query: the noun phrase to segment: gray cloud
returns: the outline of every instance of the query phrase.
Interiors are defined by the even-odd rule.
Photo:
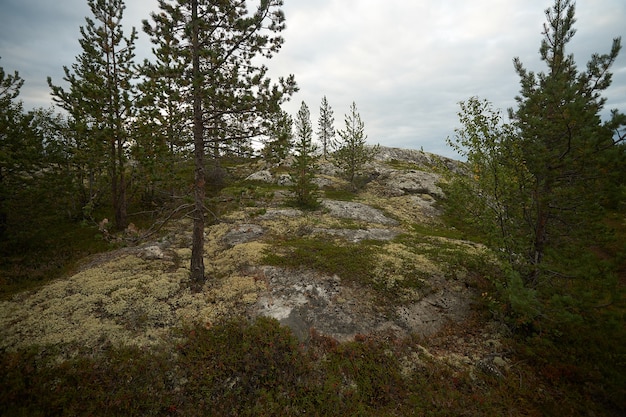
[[[489,99],[502,110],[515,105],[514,97],[519,91],[518,79],[513,69],[512,58],[518,56],[529,70],[544,71],[538,54],[544,17],[543,10],[552,5],[552,0],[477,0],[470,2],[455,0],[428,1],[380,0],[284,0],[288,26],[283,35],[286,41],[282,51],[268,64],[274,77],[294,73],[301,90],[284,108],[294,115],[303,100],[310,106],[313,124],[317,124],[317,112],[322,96],[326,95],[335,113],[336,128],[343,129],[343,117],[354,100],[362,117],[371,143],[413,148],[454,156],[445,144],[445,137],[453,136],[457,121],[458,102],[474,95]],[[47,106],[51,103],[45,77],[51,75],[57,84],[62,82],[62,67],[72,65],[80,52],[78,28],[90,13],[85,0],[2,0],[0,19],[0,64],[7,71],[19,70],[26,83],[21,96],[27,106]],[[577,6],[577,34],[569,46],[582,70],[593,52],[608,53],[613,37],[624,35],[623,23],[626,19],[626,4],[621,0],[580,1]],[[607,92],[607,109],[616,107],[626,112],[626,59],[623,52],[613,68],[615,82]],[[141,21],[156,9],[156,0],[127,1],[126,25],[141,28]],[[149,55],[150,44],[145,35],[139,32],[138,53],[142,58]]]

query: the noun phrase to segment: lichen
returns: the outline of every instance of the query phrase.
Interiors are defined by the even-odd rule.
[[[184,322],[213,322],[233,311],[234,307],[253,303],[260,286],[251,277],[239,276],[229,276],[206,292],[192,294],[185,284],[188,279],[188,270],[184,268],[174,268],[173,262],[144,260],[134,255],[124,255],[84,270],[67,279],[56,281],[30,294],[21,294],[10,301],[0,301],[0,349],[12,349],[32,345],[70,345],[96,349],[102,345],[115,344],[147,346],[159,343],[171,328]],[[218,263],[223,273],[231,272],[243,262],[254,262],[259,259],[265,246],[259,243],[251,243],[233,248]],[[178,249],[179,255],[184,253],[186,249]]]

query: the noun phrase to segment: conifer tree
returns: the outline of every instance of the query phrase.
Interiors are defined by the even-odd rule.
[[[3,237],[8,228],[9,203],[15,191],[20,188],[20,179],[24,176],[28,161],[25,137],[28,133],[29,120],[24,115],[22,103],[16,100],[20,93],[21,88],[24,82],[16,70],[13,75],[5,73],[4,69],[0,66],[0,238]]]
[[[312,136],[313,131],[308,107],[304,101],[303,101],[296,117],[295,122],[295,160],[291,176],[294,183],[292,190],[295,195],[294,201],[297,206],[312,209],[316,208],[319,204],[316,192],[317,187],[313,182],[316,159],[317,146],[313,143]]]
[[[378,145],[372,148],[368,148],[366,144],[367,136],[364,131],[364,124],[357,110],[356,104],[353,102],[350,108],[350,113],[345,116],[345,129],[339,131],[340,140],[337,146],[338,148],[335,154],[335,159],[354,189],[356,189],[356,175],[362,169],[364,165],[372,160],[378,151]]]
[[[320,114],[318,121],[318,126],[319,130],[316,132],[319,140],[322,145],[322,156],[326,159],[331,149],[335,148],[336,145],[335,140],[335,133],[333,111],[328,102],[326,96],[324,96],[321,103]]]
[[[266,142],[262,152],[265,159],[270,163],[277,164],[284,160],[289,154],[293,146],[293,119],[288,113],[281,109],[280,111],[273,114],[269,124],[268,133],[269,137]]]
[[[188,126],[191,119],[191,109],[190,102],[184,99],[186,92],[180,76],[185,70],[184,60],[176,56],[176,52],[181,46],[174,27],[163,24],[154,27],[152,41],[155,46],[152,48],[154,62],[145,60],[141,68],[142,82],[137,86],[140,93],[138,103],[138,119],[136,125],[136,139],[133,151],[143,173],[149,180],[146,185],[146,193],[153,194],[160,188],[165,187],[170,196],[174,197],[176,182],[186,182],[176,176],[175,162],[186,157],[192,138]]]
[[[514,59],[515,69],[520,78],[521,89],[516,110],[510,110],[510,116],[519,130],[521,156],[533,180],[527,191],[532,197],[532,204],[525,214],[531,244],[527,257],[534,267],[528,283],[536,282],[543,268],[544,258],[550,248],[556,248],[576,240],[576,236],[590,239],[590,227],[597,222],[601,200],[597,192],[603,189],[601,183],[606,180],[611,168],[604,165],[604,155],[614,150],[616,142],[613,137],[615,128],[624,122],[623,116],[616,109],[612,114],[612,119],[603,123],[599,115],[607,100],[600,95],[612,83],[610,68],[615,61],[621,48],[621,38],[615,38],[609,54],[593,54],[585,71],[578,71],[572,54],[566,54],[566,47],[575,33],[575,5],[569,0],[555,0],[554,5],[545,12],[547,17],[540,49],[541,60],[547,65],[547,72],[534,73],[525,69],[518,57]]]
[[[180,85],[180,97],[190,108],[195,166],[194,183],[194,202],[191,271],[192,289],[200,290],[206,278],[203,258],[205,213],[204,204],[206,180],[205,155],[210,146],[217,164],[221,144],[234,138],[251,137],[259,133],[262,120],[279,107],[280,103],[297,89],[293,77],[279,78],[279,84],[272,84],[263,61],[272,57],[282,47],[283,39],[279,34],[285,27],[285,18],[281,8],[283,0],[261,0],[253,12],[248,11],[247,2],[228,0],[159,0],[160,13],[151,14],[153,24],[144,21],[144,29],[159,47],[170,48],[175,66],[155,72],[162,74],[172,70]],[[171,31],[178,41],[160,45],[160,35]]]
[[[134,55],[136,32],[133,28],[129,37],[124,36],[122,22],[125,6],[123,0],[89,0],[88,3],[95,20],[86,17],[86,26],[80,28],[82,37],[79,41],[83,51],[71,69],[64,67],[65,79],[70,85],[69,91],[65,91],[62,87],[54,86],[50,77],[48,81],[56,104],[68,111],[77,125],[85,129],[86,139],[84,145],[87,152],[98,160],[91,165],[97,165],[99,161],[105,160],[109,178],[115,225],[119,230],[127,226],[127,156],[126,149],[129,142],[129,132],[134,113],[133,101],[134,97],[133,83],[136,77],[134,66]]]

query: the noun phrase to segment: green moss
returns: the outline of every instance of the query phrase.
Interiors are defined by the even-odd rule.
[[[372,283],[374,279],[373,272],[375,266],[374,261],[374,249],[379,243],[367,240],[357,244],[350,244],[324,239],[296,238],[286,240],[280,243],[278,247],[267,250],[261,262],[271,265],[289,268],[310,268],[328,274],[337,274],[343,279],[364,284]]]

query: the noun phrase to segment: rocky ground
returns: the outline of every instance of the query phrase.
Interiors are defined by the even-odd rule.
[[[290,327],[301,340],[306,341],[312,331],[340,340],[349,340],[360,334],[379,333],[383,334],[431,336],[466,322],[471,315],[471,304],[480,296],[465,261],[493,262],[487,250],[480,245],[432,232],[441,228],[436,200],[443,198],[441,171],[460,169],[456,162],[418,151],[382,148],[375,162],[367,168],[368,184],[356,197],[348,200],[325,197],[320,210],[305,212],[285,206],[289,177],[272,167],[256,166],[241,188],[225,190],[223,198],[230,206],[206,232],[205,263],[209,279],[202,293],[191,293],[188,288],[188,267],[191,254],[191,221],[185,218],[173,219],[163,227],[159,238],[97,256],[87,261],[75,275],[54,282],[36,291],[18,294],[12,300],[0,302],[0,350],[35,344],[75,347],[97,351],[111,345],[124,344],[147,346],[163,343],[171,338],[171,329],[183,323],[201,322],[207,326],[234,316],[270,316]],[[326,240],[330,244],[358,251],[363,243],[375,248],[371,255],[376,261],[367,282],[305,265],[286,267],[265,262],[269,253],[289,257],[289,238]],[[488,327],[459,333],[445,344],[445,356],[460,363],[475,364],[487,358],[498,358],[498,328]],[[340,190],[347,187],[332,164],[322,163],[316,181],[324,190]]]

